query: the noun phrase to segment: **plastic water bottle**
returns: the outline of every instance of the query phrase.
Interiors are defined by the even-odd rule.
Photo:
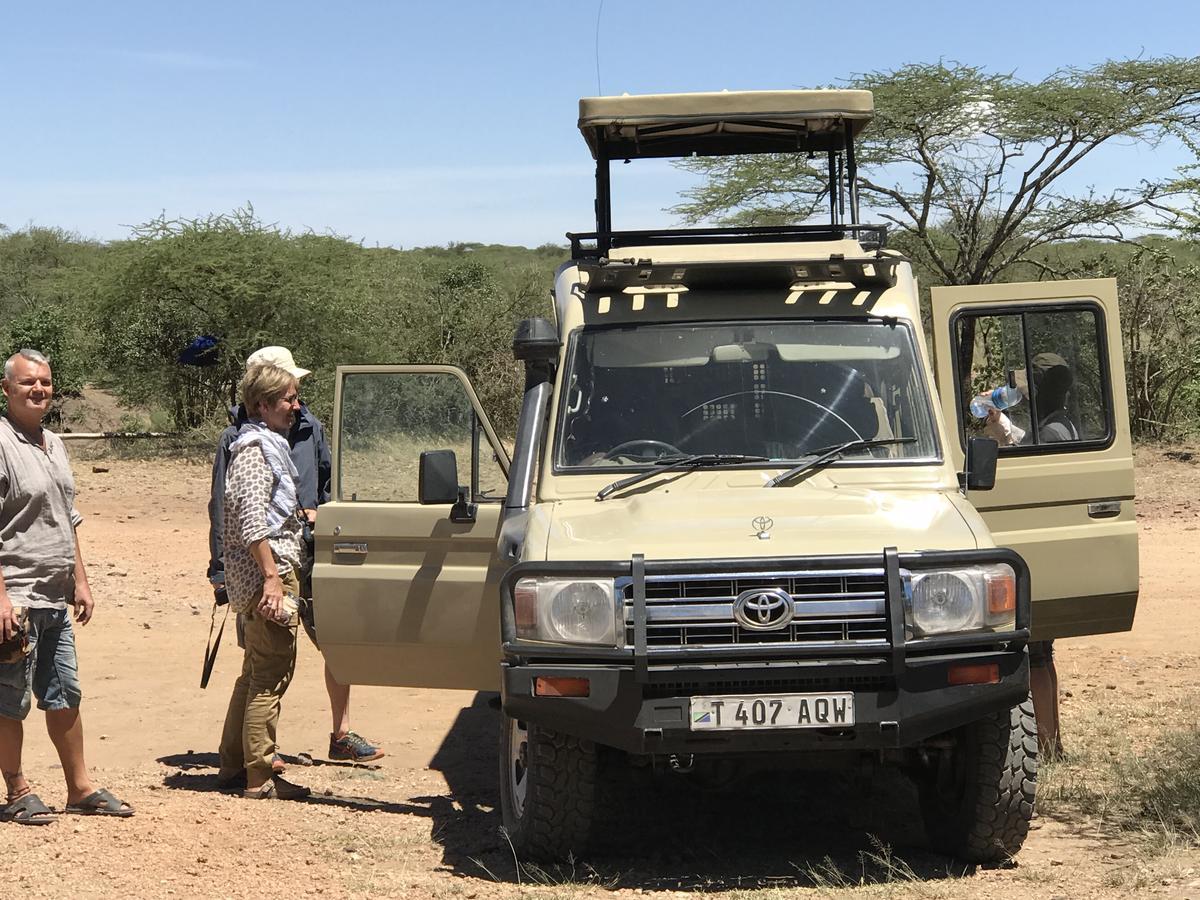
[[[989,392],[983,393],[973,398],[970,404],[970,410],[973,416],[980,419],[986,418],[990,409],[1004,410],[1020,403],[1023,395],[1017,387],[1005,384],[998,387]]]

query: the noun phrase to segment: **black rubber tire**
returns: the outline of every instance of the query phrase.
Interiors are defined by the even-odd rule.
[[[1019,851],[1027,835],[1034,808],[1038,762],[1037,736],[1032,702],[1028,697],[1023,703],[970,724],[954,732],[954,748],[944,751],[936,771],[926,772],[918,781],[923,818],[931,846],[969,862],[992,863],[1008,860]]]
[[[577,859],[587,850],[596,807],[597,751],[595,743],[531,724],[527,726],[525,764],[521,774],[514,765],[511,748],[513,729],[520,729],[519,722],[503,714],[500,732],[500,783],[502,822],[518,858],[549,862]],[[517,802],[513,789],[520,780],[525,781],[523,809]]]

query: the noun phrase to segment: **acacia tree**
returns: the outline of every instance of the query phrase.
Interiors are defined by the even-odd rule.
[[[195,427],[210,419],[231,402],[248,354],[258,347],[274,343],[288,346],[307,367],[316,369],[328,360],[355,359],[354,330],[344,326],[354,318],[348,311],[360,246],[337,238],[318,235],[296,235],[260,221],[250,207],[194,220],[159,218],[135,230],[133,239],[114,246],[95,292],[100,354],[127,400],[165,405],[178,427]],[[200,337],[214,338],[215,348],[207,365],[185,365],[180,354]],[[331,371],[321,375],[331,381]]]
[[[876,116],[856,145],[862,205],[900,231],[900,242],[920,267],[944,284],[973,284],[999,280],[1008,269],[1024,263],[1046,271],[1042,248],[1054,243],[1085,238],[1123,242],[1131,230],[1178,225],[1181,210],[1175,206],[1192,186],[1173,171],[1131,172],[1126,185],[1105,191],[1076,186],[1071,177],[1100,149],[1119,143],[1155,147],[1168,140],[1194,147],[1200,119],[1200,57],[1110,61],[1085,69],[1063,69],[1036,83],[958,63],[916,64],[855,77],[847,86],[874,91]],[[683,160],[678,165],[705,177],[673,210],[689,223],[708,222],[746,226],[800,222],[816,214],[827,201],[825,162],[784,154]]]
[[[1112,273],[1119,279],[1131,426],[1135,436],[1160,440],[1176,438],[1194,432],[1199,418],[1196,401],[1200,400],[1200,342],[1196,341],[1200,326],[1200,267],[1194,263],[1180,264],[1169,247],[1149,246]]]

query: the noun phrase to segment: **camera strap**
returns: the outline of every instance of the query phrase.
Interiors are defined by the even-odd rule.
[[[224,615],[218,628],[215,620],[218,604],[214,602],[211,615],[209,636],[204,658],[200,688],[205,689],[209,682],[229,612],[229,605],[224,603]],[[214,629],[216,633],[214,640]]]

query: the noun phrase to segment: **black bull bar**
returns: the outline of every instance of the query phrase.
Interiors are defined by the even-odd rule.
[[[905,670],[908,656],[950,653],[977,648],[1022,650],[1029,640],[1031,612],[1030,575],[1027,564],[1016,552],[1002,548],[974,550],[902,552],[887,547],[880,555],[869,554],[829,556],[647,561],[639,554],[626,561],[524,562],[511,567],[501,580],[501,627],[503,654],[508,665],[552,661],[631,667],[636,681],[644,684],[677,677],[680,666],[708,662],[721,668],[825,662],[831,665],[827,672],[900,676]],[[651,650],[647,647],[646,580],[648,576],[700,576],[711,573],[747,575],[764,572],[819,572],[882,567],[886,581],[885,607],[888,636],[888,647],[847,645],[832,652],[828,646],[808,647],[801,643],[772,644],[760,643],[713,647],[687,647]],[[629,578],[632,585],[633,647],[607,647],[560,645],[518,639],[514,619],[513,590],[518,580],[527,577],[584,578]],[[1017,603],[1014,629],[1000,632],[978,632],[917,638],[906,638],[902,572],[996,563],[1009,564],[1016,575]]]
[[[647,561],[638,556],[623,562],[523,563],[513,567],[502,580],[503,707],[508,716],[638,754],[733,754],[769,752],[872,750],[908,747],[1021,701],[1027,695],[1030,588],[1029,569],[1017,554],[1003,549],[901,553],[891,547],[880,554],[723,560]],[[647,646],[647,578],[830,572],[865,569],[883,576],[885,600],[881,635],[869,640],[823,640],[819,644],[759,642],[696,646]],[[1014,628],[1001,632],[979,632],[914,639],[906,635],[904,571],[1005,562],[1017,576],[1017,606]],[[616,579],[630,590],[621,599],[624,614],[618,647],[587,647],[517,640],[512,595],[518,579],[530,576]],[[848,729],[824,727],[704,732],[688,728],[692,695],[796,693],[853,691],[856,723]],[[564,678],[588,683],[585,696],[548,696],[539,692],[537,684]],[[954,685],[948,674],[955,665],[998,673],[998,680]]]

